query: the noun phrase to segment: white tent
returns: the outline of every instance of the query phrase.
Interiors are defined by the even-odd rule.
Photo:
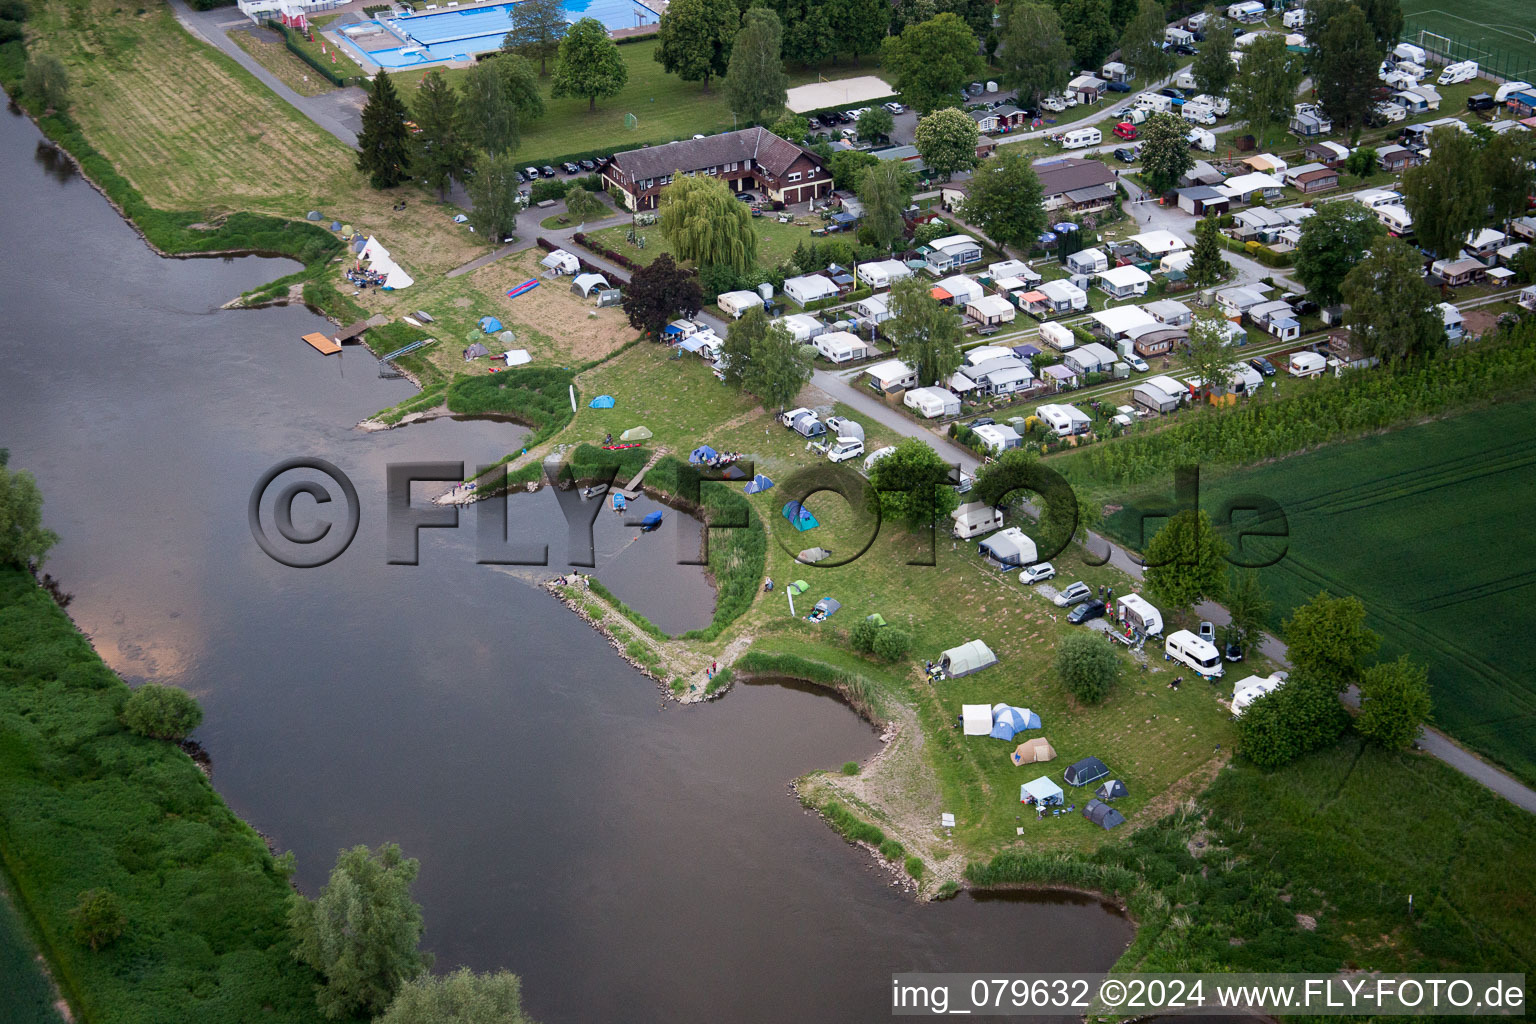
[[[554,249],[539,264],[549,269],[557,275],[566,274],[575,274],[580,270],[579,260],[574,254],[562,249]]]
[[[402,289],[412,285],[415,281],[406,271],[393,261],[388,250],[370,235],[360,255],[361,260],[370,261],[370,268],[376,273],[383,275],[385,279],[385,286],[394,289]]]
[[[1034,803],[1042,807],[1062,803],[1064,799],[1064,793],[1060,786],[1055,783],[1048,777],[1043,776],[1022,785],[1020,797],[1022,802],[1026,797],[1032,797]]]
[[[514,366],[526,364],[531,362],[531,356],[526,350],[520,349],[508,350],[504,355],[505,361],[507,366]]]
[[[991,707],[985,704],[969,705],[962,705],[962,712],[963,730],[965,735],[989,736],[993,727],[993,719]]]
[[[585,297],[589,296],[594,289],[610,287],[609,283],[603,275],[594,273],[578,274],[573,281],[571,290]]]
[[[956,678],[970,674],[991,666],[997,663],[996,656],[985,643],[979,640],[973,640],[943,652],[939,664],[948,676]],[[990,705],[982,705],[987,717],[986,733],[990,733],[992,726]]]

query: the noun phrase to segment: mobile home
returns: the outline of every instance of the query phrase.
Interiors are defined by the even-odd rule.
[[[889,359],[881,362],[867,368],[864,372],[876,389],[887,394],[901,391],[915,387],[917,380],[916,369],[898,359]]]
[[[1039,332],[1042,340],[1051,347],[1059,351],[1066,351],[1072,349],[1076,343],[1075,335],[1069,327],[1054,321],[1049,321],[1041,324]]]
[[[1162,616],[1159,610],[1139,594],[1131,593],[1120,597],[1117,602],[1119,619],[1145,635],[1152,636],[1160,635],[1164,627]]]
[[[1290,356],[1287,369],[1290,375],[1300,378],[1322,374],[1326,368],[1326,359],[1320,354],[1306,351],[1294,353]]]
[[[1217,678],[1223,675],[1224,668],[1220,654],[1215,645],[1186,630],[1179,630],[1170,635],[1165,642],[1165,653],[1168,659],[1184,665],[1206,678]]]

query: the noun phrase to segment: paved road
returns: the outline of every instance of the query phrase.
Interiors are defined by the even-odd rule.
[[[357,133],[361,128],[361,111],[367,97],[362,89],[354,87],[335,90],[313,97],[302,96],[275,77],[235,43],[227,33],[232,29],[250,28],[251,22],[235,8],[224,7],[203,11],[193,11],[184,0],[168,0],[176,18],[191,34],[227,54],[282,99],[346,145],[355,149],[357,142]]]

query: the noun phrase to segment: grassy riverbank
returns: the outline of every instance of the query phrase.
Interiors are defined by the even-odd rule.
[[[136,737],[118,723],[117,715],[130,690],[102,661],[57,605],[23,572],[0,569],[0,765],[0,857],[12,891],[32,921],[60,985],[83,1019],[143,1024],[196,1020],[204,1024],[252,1021],[265,1010],[284,1022],[319,1021],[312,990],[316,975],[294,960],[285,916],[290,889],[285,866],[274,859],[259,836],[231,812],[190,758],[173,744]],[[120,899],[127,923],[122,938],[95,953],[73,937],[69,913],[83,891],[108,889]]]

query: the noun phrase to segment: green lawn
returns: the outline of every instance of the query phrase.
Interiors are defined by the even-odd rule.
[[[1276,607],[1275,619],[1321,590],[1358,596],[1365,602],[1371,626],[1384,636],[1384,658],[1406,653],[1429,664],[1438,725],[1469,746],[1501,762],[1526,781],[1536,781],[1536,659],[1520,625],[1519,609],[1536,595],[1536,547],[1526,541],[1536,524],[1528,499],[1536,485],[1536,454],[1528,440],[1536,401],[1518,401],[1419,426],[1378,434],[1203,482],[1201,505],[1214,511],[1226,497],[1244,493],[1268,495],[1283,507],[1290,535],[1284,559],[1261,573]]]
[[[549,79],[544,79],[547,114],[524,128],[517,152],[519,159],[538,166],[567,155],[599,150],[616,151],[731,129],[736,125],[719,82],[714,82],[707,93],[699,83],[690,83],[668,73],[653,59],[658,41],[648,38],[618,47],[628,69],[628,83],[619,97],[599,101],[595,110],[589,111],[587,99],[553,99],[549,94]],[[789,70],[790,87],[815,81],[820,77],[830,80],[879,73],[874,65],[840,62],[815,70]],[[411,71],[392,76],[407,96],[412,95],[425,71]],[[450,82],[459,82],[467,72],[459,68],[444,71]],[[636,128],[625,126],[628,113],[636,116]]]
[[[851,244],[857,244],[851,235],[835,235],[825,239],[812,238],[810,225],[802,224],[780,224],[771,213],[752,220],[758,239],[758,265],[764,267],[776,266],[791,256],[800,244],[843,238]],[[672,252],[659,224],[635,228],[637,236],[644,238],[645,246],[642,250],[627,240],[630,227],[621,225],[592,233],[590,237],[611,249],[624,253],[638,263],[648,263],[660,254]]]
[[[1421,31],[1450,38],[1449,55],[1455,59],[1475,59],[1483,66],[1510,76],[1529,79],[1536,67],[1536,5],[1503,3],[1499,0],[1463,0],[1455,4],[1440,0],[1401,0],[1405,19],[1404,38],[1430,49],[1447,49],[1446,41],[1420,37]]]

